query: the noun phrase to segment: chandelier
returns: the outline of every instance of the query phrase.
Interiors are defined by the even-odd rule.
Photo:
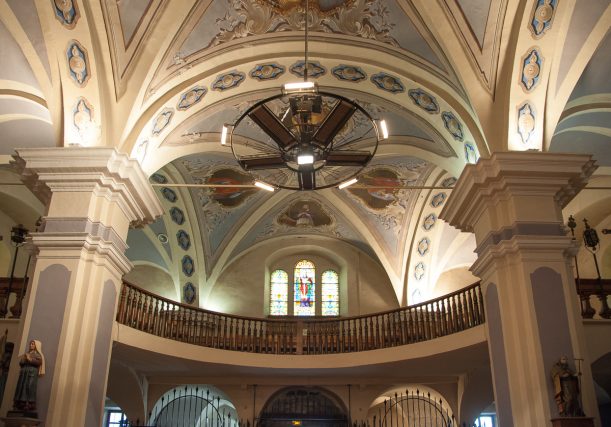
[[[315,83],[308,80],[308,16],[309,4],[306,0],[305,11],[305,39],[303,81],[285,84],[279,93],[259,101],[244,111],[233,124],[226,124],[222,130],[221,143],[230,145],[233,154],[241,168],[252,176],[257,186],[272,191],[276,188],[295,190],[316,190],[337,186],[342,188],[358,181],[358,175],[374,156],[380,141],[389,137],[385,121],[374,119],[366,109],[355,101],[344,96],[319,89]]]

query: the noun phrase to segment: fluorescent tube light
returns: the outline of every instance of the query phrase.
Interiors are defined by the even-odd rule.
[[[272,186],[263,182],[259,181],[255,181],[254,184],[256,186],[264,190],[272,192],[276,189]]]
[[[389,134],[387,124],[385,120],[380,120],[380,122],[379,122],[382,134],[382,139],[388,139]]]
[[[222,129],[221,138],[221,145],[226,145],[229,128],[227,125],[223,125]]]
[[[343,189],[356,183],[358,180],[357,178],[353,178],[349,180],[342,183],[338,186],[338,189]]]

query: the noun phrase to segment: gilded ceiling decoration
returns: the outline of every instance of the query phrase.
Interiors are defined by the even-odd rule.
[[[353,82],[358,82],[366,79],[367,75],[360,67],[356,66],[340,64],[332,69],[332,75],[341,80]]]
[[[76,25],[80,16],[78,5],[76,0],[53,0],[53,5],[54,13],[56,17],[61,24],[68,29],[73,29]]]
[[[305,28],[304,2],[292,0],[260,0],[256,1],[246,0],[232,0],[226,15],[218,21],[220,30],[206,48],[213,47],[237,39],[274,32],[302,30]],[[393,26],[388,22],[389,14],[388,9],[381,0],[320,0],[311,2],[308,19],[310,31],[342,34],[370,39],[398,46],[397,41],[388,35]]]
[[[533,47],[525,56],[522,60],[522,73],[520,81],[526,91],[531,91],[539,83],[542,61],[541,53]]]
[[[558,1],[559,0],[537,0],[535,3],[531,21],[530,20],[529,28],[535,37],[539,38],[551,27]]]
[[[69,44],[66,53],[70,76],[77,86],[81,87],[85,87],[91,75],[90,72],[89,63],[86,49],[76,40],[72,40]]]
[[[518,118],[517,120],[518,132],[524,144],[528,144],[535,128],[535,117],[533,109],[531,105],[526,101],[518,110]]]

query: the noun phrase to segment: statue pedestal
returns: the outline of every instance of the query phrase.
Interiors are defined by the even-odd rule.
[[[5,427],[30,427],[39,426],[43,421],[37,418],[38,415],[37,412],[25,411],[8,411],[6,417],[0,418],[4,423]]]
[[[552,424],[552,427],[594,427],[593,418],[585,417],[558,417],[560,418],[555,418],[551,420]]]

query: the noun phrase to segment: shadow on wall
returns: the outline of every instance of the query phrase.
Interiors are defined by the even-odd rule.
[[[177,289],[171,276],[167,273],[159,268],[149,265],[135,265],[133,269],[124,276],[124,280],[125,280],[139,287],[155,294],[172,300],[180,303],[180,298]]]

